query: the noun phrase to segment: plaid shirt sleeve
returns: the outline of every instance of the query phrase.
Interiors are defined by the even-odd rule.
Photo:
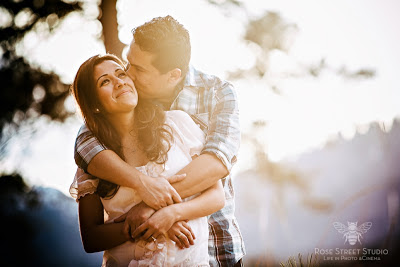
[[[87,168],[91,160],[100,152],[107,149],[106,147],[102,145],[87,127],[85,124],[80,129],[77,137],[75,142],[74,155],[75,160],[76,164],[86,172],[87,172]]]
[[[209,127],[205,145],[203,152],[213,153],[220,159],[229,171],[236,162],[240,143],[239,111],[237,97],[234,87],[229,82],[221,82],[216,88],[214,92],[214,103],[211,114],[209,123]]]

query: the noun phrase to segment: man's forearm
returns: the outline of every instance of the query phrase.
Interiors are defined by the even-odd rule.
[[[225,199],[224,192],[221,181],[217,181],[216,183],[204,191],[198,196],[188,201],[172,205],[173,213],[176,217],[178,221],[195,219],[201,217],[210,215],[219,210],[223,208],[225,204]]]
[[[88,172],[92,175],[97,177],[119,185],[128,187],[138,189],[139,183],[138,185],[139,177],[141,174],[137,169],[131,166],[124,161],[114,152],[110,150],[104,150],[96,155],[90,162],[88,166]]]
[[[169,181],[178,181],[185,178],[177,176],[168,178],[169,180],[162,178],[158,179],[154,179],[139,172],[136,168],[131,166],[122,160],[117,154],[110,150],[104,150],[96,155],[90,162],[88,166],[88,172],[95,176],[122,186],[129,187],[135,189],[144,202],[153,209],[157,210],[161,208],[174,203],[181,202],[181,198],[174,188],[171,186]]]
[[[180,174],[186,173],[186,178],[179,182],[173,184],[173,186],[182,198],[185,198],[201,192],[215,184],[218,180],[228,175],[229,173],[227,169],[223,163],[216,156],[212,154],[205,153],[201,155],[196,158],[184,168],[177,173]]]

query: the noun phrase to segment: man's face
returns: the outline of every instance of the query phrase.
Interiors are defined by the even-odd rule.
[[[152,61],[155,56],[151,52],[142,51],[138,45],[132,42],[130,46],[129,50],[127,54],[127,59],[130,65],[127,70],[128,75],[132,78],[135,84],[137,90],[140,96],[144,98],[151,99],[155,98],[158,99],[166,98],[170,97],[173,93],[174,87],[169,82],[169,73],[162,74],[152,65]]]

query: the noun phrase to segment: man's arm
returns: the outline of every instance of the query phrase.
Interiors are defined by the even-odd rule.
[[[219,180],[224,177],[228,175],[229,173],[225,165],[214,154],[208,153],[203,153],[177,173],[179,174],[186,173],[187,178],[179,182],[174,183],[172,185],[182,198],[186,198],[195,194],[201,192],[210,187],[214,185]]]
[[[90,162],[88,165],[88,172],[95,176],[109,181],[122,186],[130,187],[136,190],[144,202],[149,206],[156,210],[174,203],[178,203],[182,201],[179,195],[171,185],[170,183],[173,183],[182,180],[186,175],[182,173],[168,178],[169,179],[159,178],[153,178],[143,174],[134,167],[131,166],[124,161],[114,152],[110,150],[104,150],[96,155]]]
[[[228,175],[236,159],[240,144],[240,136],[239,111],[237,97],[235,90],[231,84],[226,82],[222,82],[217,87],[215,97],[215,101],[213,104],[205,146],[200,156],[196,158],[177,174],[186,173],[187,177],[183,180],[173,184],[174,187],[183,199],[203,191],[216,183],[220,179]]]
[[[149,206],[157,210],[175,202],[181,202],[180,196],[170,184],[183,179],[184,175],[171,177],[167,180],[163,178],[156,179],[146,176],[133,167],[128,164],[119,157],[115,152],[108,150],[102,145],[98,141],[84,125],[80,131],[76,140],[75,147],[75,160],[78,166],[96,177],[124,186],[130,187],[136,190],[144,202]]]

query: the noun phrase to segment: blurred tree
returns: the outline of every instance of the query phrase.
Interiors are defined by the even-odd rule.
[[[209,4],[213,5],[219,8],[222,13],[229,17],[233,16],[233,13],[238,10],[241,12],[242,11],[246,11],[246,10],[242,2],[237,0],[206,0]]]
[[[40,117],[38,116],[45,115],[55,120],[63,120],[69,115],[64,106],[64,101],[69,93],[67,85],[62,83],[57,75],[53,73],[45,73],[39,68],[31,66],[24,58],[17,54],[16,49],[20,41],[31,31],[52,32],[59,25],[59,21],[72,11],[81,10],[80,4],[75,2],[65,2],[58,0],[43,0],[25,1],[5,0],[0,3],[0,43],[0,79],[2,86],[0,93],[0,137],[3,143],[5,138],[14,131],[10,131],[6,133],[3,130],[6,124],[17,127],[25,120]]]
[[[243,136],[244,142],[249,142],[253,146],[255,166],[252,168],[252,172],[258,176],[266,178],[271,184],[275,185],[275,194],[280,201],[275,204],[279,207],[275,207],[282,212],[286,212],[285,203],[284,189],[290,185],[297,189],[300,194],[303,206],[318,212],[330,212],[334,205],[328,200],[320,197],[316,197],[312,191],[309,176],[310,178],[310,173],[305,173],[291,167],[286,166],[284,163],[275,162],[271,161],[266,151],[265,145],[263,143],[263,133],[268,124],[264,121],[255,121],[252,126],[251,130],[251,134],[244,134]]]
[[[118,34],[118,30],[117,11],[116,6],[117,0],[103,0],[100,5],[101,13],[99,19],[102,25],[103,31],[103,39],[106,51],[113,54],[121,58],[123,49],[125,46],[119,39]]]
[[[261,17],[254,19],[250,19],[247,26],[244,40],[252,43],[258,46],[258,54],[257,59],[253,68],[256,70],[259,76],[264,76],[268,69],[269,52],[275,49],[287,53],[291,43],[291,38],[297,30],[297,25],[286,22],[279,13],[266,11]]]
[[[233,6],[242,7],[243,5],[240,1],[234,0],[206,0],[211,4],[216,5],[224,8],[228,7],[229,8]]]
[[[269,59],[271,51],[279,50],[287,55],[298,31],[297,24],[287,22],[280,14],[275,12],[266,11],[259,17],[248,17],[244,39],[252,49],[257,56],[253,66],[245,70],[238,70],[230,74],[231,78],[238,79],[251,75],[262,78],[269,72]],[[305,76],[309,75],[317,77],[325,70],[330,71],[346,79],[367,79],[375,76],[375,70],[367,68],[363,68],[354,71],[350,71],[344,66],[337,68],[330,67],[325,58],[321,58],[318,62],[297,63],[302,71],[299,73],[284,73],[288,76]],[[270,84],[270,88],[276,92],[280,93],[279,89],[272,84]],[[265,82],[270,83],[269,78]]]

